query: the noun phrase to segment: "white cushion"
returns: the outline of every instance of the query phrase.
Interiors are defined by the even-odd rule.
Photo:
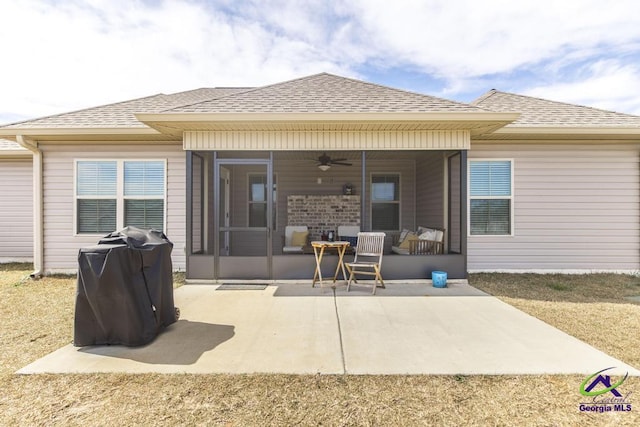
[[[418,226],[416,233],[417,234],[419,235],[427,231],[432,230],[432,229],[428,227]]]
[[[360,231],[360,226],[354,225],[356,226],[350,225],[340,225],[342,226],[338,226],[337,233],[339,237],[347,236],[352,237],[357,237],[357,235]]]
[[[433,241],[436,240],[436,236],[437,232],[436,230],[429,229],[425,229],[419,236],[420,241],[421,240],[429,240]]]
[[[409,249],[404,249],[397,246],[392,246],[392,252],[402,255],[409,255]]]

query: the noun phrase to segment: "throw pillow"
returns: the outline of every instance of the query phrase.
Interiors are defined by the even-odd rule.
[[[293,231],[291,241],[291,246],[305,246],[307,242],[308,231]]]
[[[408,232],[405,238],[399,246],[400,249],[410,249],[410,241],[418,240],[419,239],[417,235],[412,232]]]
[[[400,245],[405,239],[408,233],[410,233],[410,230],[406,229],[403,229],[399,237],[398,241],[398,245]]]

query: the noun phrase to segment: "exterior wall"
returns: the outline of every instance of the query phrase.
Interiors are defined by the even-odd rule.
[[[514,236],[468,236],[468,271],[596,271],[637,271],[640,267],[640,185],[638,145],[606,143],[567,144],[559,142],[543,143],[506,143],[473,143],[468,159],[495,158],[513,159],[514,180]]]
[[[33,167],[31,158],[23,159],[0,159],[0,215],[0,262],[33,262],[33,182],[32,173]]]
[[[444,228],[444,167],[445,157],[440,153],[427,155],[421,154],[416,163],[416,226],[433,227]]]
[[[73,145],[53,145],[42,144],[43,158],[44,228],[44,273],[76,271],[78,250],[83,247],[95,245],[102,235],[74,235],[74,159],[167,159],[167,213],[165,233],[174,245],[172,255],[174,269],[185,270],[185,181],[185,155],[180,144],[151,146],[147,145],[94,145],[89,147]]]
[[[320,240],[322,231],[325,230],[332,230],[336,233],[339,226],[344,225],[359,226],[361,209],[360,196],[354,195],[349,196],[345,195],[312,196],[304,195],[294,195],[287,198],[287,214],[289,225],[305,225],[308,227],[310,240]]]

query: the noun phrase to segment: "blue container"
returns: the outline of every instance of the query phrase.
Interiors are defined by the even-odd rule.
[[[447,279],[447,273],[442,271],[433,271],[432,274],[432,279],[433,287],[442,288],[446,287]]]

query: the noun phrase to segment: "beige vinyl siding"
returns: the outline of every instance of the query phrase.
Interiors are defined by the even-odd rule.
[[[343,131],[337,130],[319,131],[315,130],[303,131],[189,131],[185,132],[184,150],[273,150],[277,151],[288,150],[425,150],[468,149],[470,136],[469,131],[462,130],[454,131]]]
[[[185,243],[185,155],[180,144],[172,145],[145,146],[139,145],[93,145],[80,148],[76,145],[52,145],[43,144],[41,147],[44,154],[43,169],[44,213],[44,272],[68,271],[77,270],[77,256],[79,248],[95,245],[101,236],[97,235],[74,235],[74,161],[84,159],[167,160],[167,203],[165,233],[174,245],[172,253],[173,269],[185,269],[184,247]]]
[[[435,153],[431,154],[420,154],[416,162],[416,226],[444,228],[444,166],[445,162],[443,153]]]
[[[468,236],[468,267],[469,271],[488,270],[576,270],[580,271],[635,270],[640,269],[640,190],[638,146],[625,144],[594,144],[576,145],[556,143],[542,144],[473,144],[468,159],[512,159],[514,178],[513,198],[514,212],[513,236]]]
[[[33,262],[33,197],[32,158],[27,159],[4,159],[0,160],[0,212],[0,262]]]

